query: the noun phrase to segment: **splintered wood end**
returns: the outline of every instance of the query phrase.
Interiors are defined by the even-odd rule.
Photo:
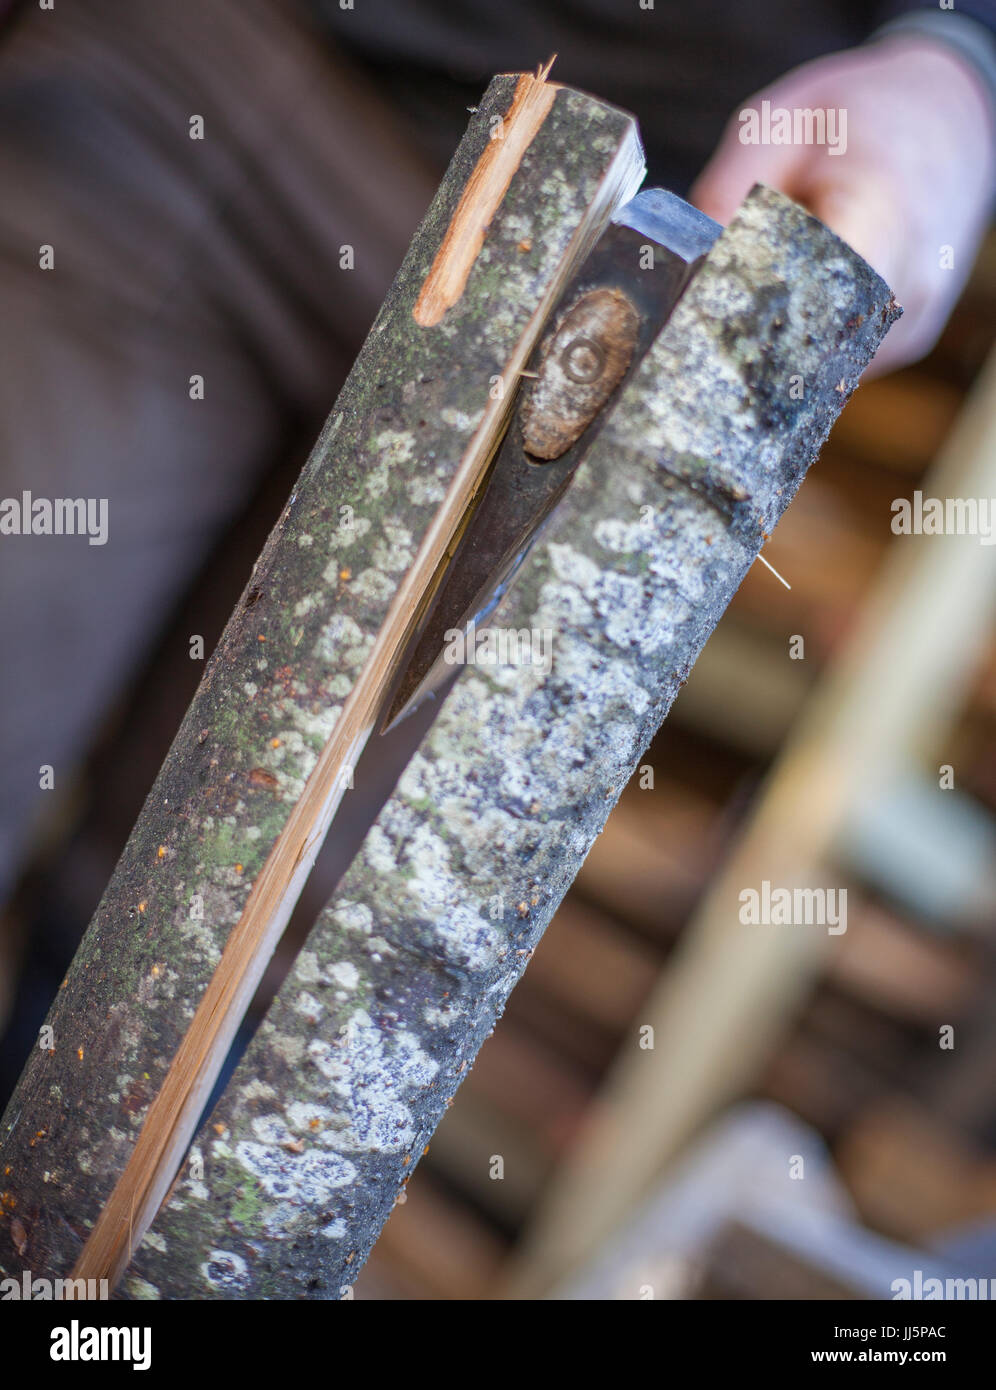
[[[517,83],[512,103],[506,115],[493,126],[488,144],[469,179],[416,302],[413,315],[419,326],[430,327],[438,324],[447,310],[460,299],[474,263],[482,248],[487,228],[504,196],[514,175],[554,102],[559,85],[546,81],[555,56],[535,74],[522,74]]]

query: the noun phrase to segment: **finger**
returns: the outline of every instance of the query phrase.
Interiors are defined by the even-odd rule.
[[[743,129],[737,117],[729,124],[715,152],[690,191],[690,199],[701,211],[723,223],[728,222],[756,182],[764,183],[792,196],[803,178],[810,153],[804,146],[748,144],[741,141]]]
[[[897,286],[904,278],[906,243],[894,200],[890,196],[881,178],[872,179],[852,174],[846,177],[817,182],[801,190],[808,209],[857,252],[891,285]]]
[[[807,189],[805,200],[811,211],[870,264],[895,292],[904,309],[903,317],[893,326],[865,374],[867,379],[884,374],[917,359],[928,349],[936,334],[925,321],[923,287],[920,276],[911,273],[907,249],[895,198],[891,197],[882,178],[873,179],[852,174],[847,177],[838,176]]]

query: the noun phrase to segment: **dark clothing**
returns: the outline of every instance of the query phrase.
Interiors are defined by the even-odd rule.
[[[0,300],[0,498],[108,499],[108,541],[92,546],[83,535],[0,534],[0,764],[0,902],[10,889],[36,817],[54,798],[39,785],[41,767],[50,766],[61,794],[128,676],[138,667],[220,531],[227,527],[291,439],[316,436],[437,183],[438,171],[424,169],[375,94],[359,89],[298,20],[297,10],[262,0],[60,0],[51,13],[28,6],[12,21],[0,49]],[[355,269],[340,269],[340,246],[354,247]],[[191,116],[204,117],[204,140],[190,139]],[[53,247],[54,269],[39,269],[41,245]],[[190,397],[193,376],[203,377],[203,400]]]
[[[878,26],[904,12],[927,7],[910,0],[670,0],[654,0],[654,9],[640,9],[639,0],[357,0],[354,10],[342,10],[338,0],[308,0],[339,46],[366,66],[392,100],[412,118],[420,138],[435,158],[446,160],[465,123],[466,112],[494,72],[528,70],[557,53],[553,77],[623,106],[637,115],[647,151],[649,182],[684,192],[713,152],[728,118],[751,95],[802,62],[863,42]],[[977,18],[996,32],[996,0],[958,0],[957,14]]]

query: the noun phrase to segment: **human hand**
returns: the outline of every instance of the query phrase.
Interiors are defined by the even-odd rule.
[[[904,317],[890,330],[869,371],[870,376],[913,362],[928,352],[947,320],[969,272],[988,219],[996,167],[996,153],[990,97],[971,65],[942,43],[915,36],[895,35],[864,47],[832,54],[797,68],[746,102],[743,109],[761,111],[762,100],[789,111],[827,109],[847,113],[837,133],[840,153],[832,153],[830,143],[754,144],[741,142],[748,126],[736,112],[690,196],[695,205],[719,221],[728,221],[754,182],[763,182],[798,200],[860,253],[883,276],[904,308]]]

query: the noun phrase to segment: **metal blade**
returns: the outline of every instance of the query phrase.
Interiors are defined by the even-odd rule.
[[[547,517],[568,483],[573,467],[561,469],[528,464],[528,469],[497,466],[502,460],[499,454],[493,477],[454,557],[446,580],[409,650],[391,698],[382,732],[387,732],[442,687],[455,670],[446,659],[447,633],[486,625],[539,532],[540,523]]]
[[[655,189],[643,192],[624,205],[567,288],[529,365],[541,375],[535,385],[528,380],[524,396],[445,574],[409,640],[388,698],[382,732],[386,732],[442,687],[455,670],[447,658],[447,633],[485,626],[581,460],[596,437],[606,400],[581,433],[557,456],[556,429],[552,433],[553,442],[540,458],[526,450],[527,437],[536,438],[534,393],[546,382],[545,370],[551,352],[559,350],[561,367],[568,351],[599,349],[589,338],[578,338],[561,349],[558,338],[573,309],[600,291],[624,297],[628,312],[635,311],[631,357],[607,399],[611,400],[625,384],[677,303],[696,265],[722,230],[719,225],[669,192]],[[653,266],[647,265],[647,241],[653,242]],[[584,372],[571,379],[584,381]]]
[[[678,196],[664,189],[655,188],[642,191],[616,211],[611,223],[631,227],[691,264],[707,253],[723,229],[721,225]]]

